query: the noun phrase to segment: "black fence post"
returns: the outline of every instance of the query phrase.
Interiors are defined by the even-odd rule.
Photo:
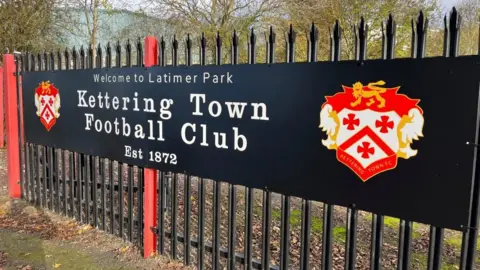
[[[214,180],[212,183],[213,185],[213,216],[212,220],[213,222],[212,226],[213,230],[212,235],[212,244],[213,248],[212,257],[212,268],[215,270],[220,269],[220,215],[221,191],[222,183]],[[215,43],[215,65],[222,65],[222,40],[219,32],[217,32]]]
[[[332,268],[332,253],[333,219],[333,215],[334,209],[333,205],[328,204],[324,204],[323,221],[323,228],[322,265],[322,269],[326,270]],[[337,19],[332,29],[330,29],[330,61],[340,61],[340,54],[341,56],[340,47],[342,31],[338,20]]]
[[[289,260],[290,238],[290,196],[281,195],[281,225],[280,232],[281,236],[280,243],[280,269],[289,269]],[[296,33],[293,28],[293,24],[290,24],[289,30],[285,37],[286,53],[285,57],[287,63],[291,63],[295,62],[295,49]],[[300,258],[305,259],[304,256]]]
[[[197,262],[197,268],[200,270],[204,270],[205,248],[205,188],[205,183],[203,178],[199,178],[198,181],[198,226],[198,239]],[[200,65],[206,65],[206,53],[207,41],[203,32],[199,41],[200,45],[199,47]],[[163,51],[162,55],[165,53]]]
[[[124,167],[125,167],[123,163],[117,162],[118,180],[118,210],[119,220],[118,218],[119,228],[118,235],[123,241],[124,237],[124,180],[125,182]]]
[[[159,254],[163,255],[165,252],[165,224],[164,226],[165,218],[165,213],[166,209],[165,202],[166,204],[165,195],[165,172],[161,171],[159,175],[158,192],[158,203],[159,205],[157,209],[158,213],[157,217],[158,219],[158,234],[157,232],[158,237],[157,242],[158,242],[157,249]]]
[[[300,264],[300,270],[309,270],[310,241],[311,225],[311,201],[309,200],[302,199],[302,220],[300,236],[301,237]],[[308,36],[307,50],[308,62],[312,62],[312,63],[317,61],[317,44],[319,36],[318,35],[318,29],[313,22],[307,34]]]
[[[351,205],[347,210],[347,221],[345,249],[345,265],[346,269],[351,270],[355,269],[357,252],[356,253],[357,243],[357,233],[358,211],[355,205]],[[363,17],[362,16],[358,25],[354,25],[355,51],[355,60],[360,61],[364,61],[366,57],[367,42],[368,28]]]
[[[254,192],[253,188],[246,187],[245,190],[246,195],[245,198],[245,225],[244,254],[245,260],[244,269],[247,270],[251,269],[252,265],[252,255],[253,249],[252,245],[253,229],[253,200]],[[253,28],[252,28],[249,34],[248,39],[248,64],[256,64],[256,35]]]
[[[232,184],[229,184],[229,191],[228,214],[229,215],[228,222],[228,270],[235,270],[235,261],[236,255],[235,251],[236,243],[236,206],[237,202],[236,197],[236,186]],[[239,42],[237,33],[234,31],[232,36],[231,45],[231,63],[234,65],[238,64],[238,48]]]
[[[171,248],[170,253],[173,259],[177,259],[177,245],[178,241],[177,234],[177,227],[178,205],[178,173],[169,173],[169,179],[171,183],[171,192],[170,196],[171,206],[171,226],[170,230],[171,238],[170,237],[171,243]],[[175,34],[171,42],[172,54],[172,66],[174,67],[178,65],[178,41]]]
[[[127,180],[128,192],[127,203],[128,225],[128,241],[132,243],[133,243],[134,220],[133,215],[133,210],[134,190],[133,173],[134,167],[130,165],[129,165],[127,169]]]
[[[117,43],[115,47],[116,55],[116,67],[122,67],[122,47],[119,40],[118,42],[117,40]]]
[[[371,248],[371,269],[378,270],[382,269],[381,260],[383,240],[384,222],[384,218],[382,215],[372,214],[372,225]],[[395,29],[392,15],[390,15],[387,22],[390,26],[386,27],[384,22],[382,25],[382,57],[384,60],[393,58],[394,36],[393,30]],[[390,32],[387,34],[388,30]]]
[[[115,215],[114,198],[115,191],[114,180],[114,164],[113,160],[109,160],[108,162],[109,180],[109,212],[110,210],[109,220],[110,224],[109,225],[109,232],[113,235],[115,235]]]
[[[190,253],[191,249],[191,234],[190,230],[191,222],[191,178],[189,173],[185,171],[184,176],[184,264],[188,266],[191,264],[191,257]],[[185,62],[186,66],[191,66],[192,62],[191,57],[192,41],[190,38],[190,34],[188,34],[185,43]]]
[[[128,38],[126,45],[125,43],[126,60],[126,67],[132,67],[132,49],[131,44],[129,39]]]
[[[108,42],[105,49],[106,51],[106,68],[111,68],[112,66],[112,54],[110,42]]]
[[[160,66],[165,67],[166,65],[166,44],[163,36],[162,35],[160,42],[159,60],[159,64]]]
[[[262,269],[270,269],[270,260],[271,256],[270,249],[270,228],[271,226],[272,194],[266,186],[263,192],[263,207],[262,214],[263,218],[262,223],[262,256],[261,261]],[[276,34],[273,29],[273,27],[270,27],[269,32],[266,37],[267,42],[266,47],[266,58],[268,64],[275,64],[275,52]]]

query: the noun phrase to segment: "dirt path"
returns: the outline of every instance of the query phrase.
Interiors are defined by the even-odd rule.
[[[116,237],[84,225],[79,224],[74,220],[56,215],[34,207],[21,200],[10,200],[7,193],[6,160],[5,150],[0,149],[0,270],[17,269],[86,269],[90,270],[101,269],[109,270],[120,269],[188,269],[180,263],[171,261],[167,258],[157,256],[144,260],[141,253],[133,244],[129,244]]]

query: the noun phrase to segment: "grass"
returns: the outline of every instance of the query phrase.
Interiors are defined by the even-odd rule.
[[[8,260],[19,261],[36,266],[51,266],[55,265],[64,269],[96,269],[99,267],[89,255],[79,251],[50,241],[44,240],[34,236],[16,234],[18,233],[2,232],[0,230],[0,248],[8,253]],[[119,269],[117,268],[111,268],[107,265],[102,265],[103,269]]]
[[[322,219],[321,219],[317,217],[313,217],[312,220],[311,224],[312,232],[320,234],[323,230],[323,223]]]
[[[459,232],[455,232],[447,236],[445,236],[445,241],[444,239],[445,244],[449,245],[453,247],[458,250],[461,250],[462,238],[462,234]],[[480,251],[480,238],[477,238],[476,250],[479,251]]]
[[[385,226],[386,226],[393,229],[398,229],[400,224],[400,220],[397,218],[396,218],[385,216],[384,218],[384,222]]]
[[[343,226],[337,226],[333,228],[333,236],[334,240],[335,240],[341,243],[345,243],[346,239],[346,228]]]
[[[452,235],[448,237],[445,237],[445,244],[449,245],[457,249],[461,249],[462,239],[461,235]],[[477,243],[477,250],[478,248],[478,241]]]
[[[389,228],[394,230],[398,230],[400,226],[400,219],[392,217],[386,216],[384,216],[384,225]],[[419,231],[421,227],[421,225],[417,223],[413,223],[413,228],[412,237],[413,239],[417,239],[421,237],[421,235]],[[372,219],[371,215],[367,215],[365,218],[366,220],[371,221]]]
[[[302,217],[302,213],[301,210],[295,209],[290,211],[290,225],[295,227],[296,226],[301,226]],[[316,217],[312,215],[311,218],[311,229],[312,233],[320,234],[323,230],[323,222],[321,218]],[[273,211],[272,209],[272,219],[281,219],[281,210],[274,209]],[[260,213],[261,215],[261,210]]]
[[[428,265],[427,260],[427,254],[423,253],[413,253],[412,256],[412,263],[414,263],[415,267],[415,269],[427,269]],[[459,270],[458,265],[454,264],[446,263],[448,262],[443,261],[440,269],[443,270]]]

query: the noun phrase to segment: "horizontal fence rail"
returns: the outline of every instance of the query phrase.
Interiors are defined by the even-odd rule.
[[[476,260],[479,194],[478,177],[474,180],[470,224],[462,233],[432,226],[361,211],[353,205],[347,208],[304,199],[198,177],[193,175],[156,170],[156,227],[149,228],[156,236],[156,251],[200,269],[436,269],[474,269],[480,266]],[[81,153],[34,144],[21,138],[21,179],[22,197],[31,203],[62,214],[117,236],[140,247],[144,245],[144,217],[153,213],[144,213],[145,189],[144,168]],[[282,42],[271,27],[265,37],[265,48],[259,48],[257,35],[253,29],[249,32],[246,47],[247,63],[239,63],[239,56],[244,47],[239,41],[239,34],[235,32],[228,39],[228,54],[224,53],[224,39],[218,34],[214,40],[209,40],[202,34],[197,40],[188,35],[182,42],[175,37],[168,41],[162,36],[156,48],[155,63],[160,66],[205,65],[210,62],[216,65],[258,64],[259,49],[265,50],[265,63],[274,64],[281,56],[276,55],[278,43],[285,42],[284,57],[286,63],[296,63],[297,43],[297,31],[291,25]],[[76,49],[40,54],[26,53],[16,58],[18,74],[43,71],[144,66],[144,47],[140,40],[134,44],[129,43]],[[445,19],[443,57],[458,57],[460,28],[459,15],[455,9]],[[411,58],[425,58],[427,42],[427,19],[421,11],[416,20],[412,21]],[[395,59],[396,22],[391,15],[382,26],[382,60]],[[355,61],[367,61],[368,26],[363,19],[355,26],[354,47]],[[330,30],[330,45],[329,62],[341,62],[341,52],[344,36],[338,20]],[[319,34],[317,27],[313,23],[307,34],[307,62],[317,62]]]

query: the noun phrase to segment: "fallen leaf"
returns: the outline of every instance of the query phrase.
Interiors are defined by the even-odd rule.
[[[53,269],[54,267],[55,269],[60,267],[62,265],[58,263],[56,263],[53,265]]]

